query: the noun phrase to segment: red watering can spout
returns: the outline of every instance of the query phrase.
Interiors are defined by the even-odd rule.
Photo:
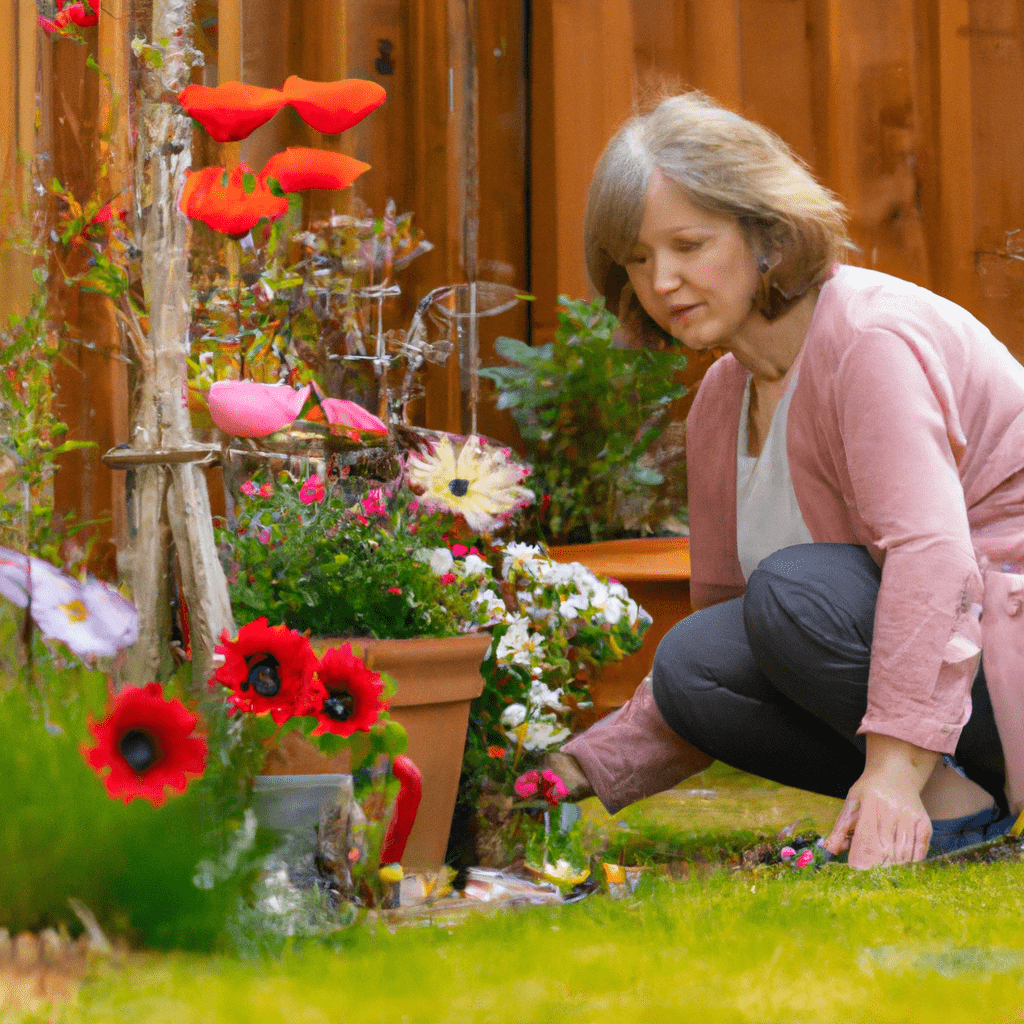
[[[392,772],[399,781],[401,787],[397,797],[394,812],[388,828],[381,856],[381,864],[389,864],[398,863],[404,854],[407,841],[415,820],[422,793],[422,779],[420,771],[412,760],[404,755],[399,755],[394,758]]]

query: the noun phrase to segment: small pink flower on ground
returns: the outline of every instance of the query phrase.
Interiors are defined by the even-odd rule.
[[[457,578],[454,573],[446,573],[438,578],[443,585],[448,586],[456,582]]]
[[[804,868],[814,862],[814,852],[809,848],[805,848],[799,855],[796,860],[795,863],[798,868]]]
[[[388,594],[399,595],[402,593],[401,588],[397,587],[391,587],[387,589]]]
[[[274,492],[273,486],[268,482],[260,486],[259,491],[260,498],[268,498],[272,496]]]
[[[299,496],[301,501],[307,505],[322,502],[326,495],[325,487],[318,474],[313,474],[304,482],[300,490]]]
[[[250,496],[254,495],[257,491],[256,485],[251,480],[243,483],[240,487],[241,493]]]
[[[450,549],[454,557],[459,558],[463,558],[470,554],[482,557],[479,549],[475,546],[468,547],[460,543],[452,544]]]
[[[265,545],[269,545],[271,541],[271,532],[269,528],[266,528],[260,532],[258,538],[261,543]]]
[[[784,846],[780,852],[780,856],[783,861],[787,861],[796,856],[796,850],[790,846]]]
[[[415,512],[419,507],[419,502],[414,500],[409,502],[408,506],[409,512]]]

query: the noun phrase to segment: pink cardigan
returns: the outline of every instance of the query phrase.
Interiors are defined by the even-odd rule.
[[[985,571],[1024,570],[1024,367],[974,317],[958,306],[910,283],[873,271],[843,266],[824,284],[799,360],[798,379],[787,421],[787,446],[793,484],[801,512],[814,541],[863,544],[883,570],[875,620],[867,710],[859,731],[891,735],[927,749],[952,753],[970,712],[970,688],[983,640],[981,621]],[[739,413],[748,371],[730,354],[711,366],[693,403],[687,433],[693,606],[699,608],[740,595],[745,587],[736,551],[736,459]],[[1024,691],[1024,657],[1017,656],[1005,671],[1007,684]],[[1024,737],[1024,721],[1005,722],[997,710],[997,725]],[[987,612],[985,626],[997,626]]]

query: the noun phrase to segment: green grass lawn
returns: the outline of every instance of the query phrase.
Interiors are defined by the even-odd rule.
[[[857,874],[835,864],[814,875],[772,869],[695,871],[677,882],[650,872],[635,894],[618,902],[598,894],[571,905],[473,913],[459,923],[391,927],[380,922],[344,930],[333,949],[309,944],[275,959],[247,960],[217,956],[133,954],[126,964],[101,966],[73,1004],[57,1011],[59,1020],[79,1022],[393,1022],[639,1022],[663,1021],[734,1022],[963,1022],[1024,1019],[1024,921],[1020,864],[934,864]],[[611,818],[589,800],[584,815],[614,843],[658,855],[710,856],[805,818],[816,831],[828,829],[839,802],[777,787],[715,765],[705,775]]]

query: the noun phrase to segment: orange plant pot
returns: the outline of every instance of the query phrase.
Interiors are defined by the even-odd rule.
[[[592,715],[581,718],[576,725],[583,727],[628,702],[639,684],[651,670],[656,649],[661,640],[674,625],[692,611],[689,594],[690,569],[689,537],[636,538],[571,545],[551,546],[549,556],[559,562],[579,562],[597,574],[618,580],[626,587],[631,598],[650,614],[653,621],[644,635],[642,649],[619,662],[605,667],[600,677],[590,679],[589,686],[594,705]]]
[[[348,641],[373,670],[389,673],[399,684],[390,706],[391,717],[405,728],[409,737],[408,755],[420,770],[423,780],[422,800],[401,862],[408,869],[439,868],[444,862],[461,771],[471,701],[482,694],[483,684],[480,667],[491,637],[481,633],[449,638],[420,638],[401,640],[311,638],[317,656]],[[303,736],[293,732],[284,736],[277,748],[269,753],[263,774],[311,774],[348,773],[348,753],[325,759]]]

